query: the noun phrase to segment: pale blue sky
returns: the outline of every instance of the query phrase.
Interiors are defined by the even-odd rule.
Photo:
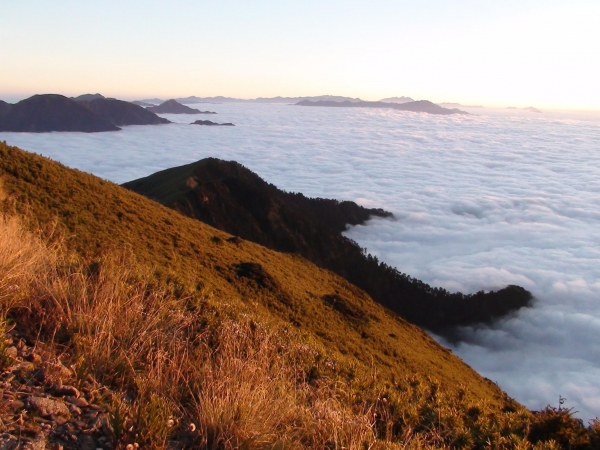
[[[336,94],[375,100],[383,97],[407,95],[417,99],[503,106],[533,106],[547,108],[600,109],[600,1],[521,0],[489,1],[460,0],[452,2],[436,0],[410,1],[312,1],[292,2],[262,1],[94,1],[0,1],[0,98],[13,99],[37,93],[53,92],[69,95],[92,92],[124,98],[228,95],[242,97]]]

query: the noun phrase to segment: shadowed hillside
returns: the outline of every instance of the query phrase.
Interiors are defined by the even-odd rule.
[[[47,94],[45,95],[36,95],[12,105],[6,104],[0,106],[0,131],[21,132],[79,131],[86,132],[116,131],[120,129],[111,121],[96,115],[78,102],[60,95]]]
[[[88,94],[72,99],[60,95],[50,94],[36,95],[12,105],[4,102],[0,102],[0,131],[19,132],[37,132],[68,131],[89,132],[118,131],[120,126],[133,125],[149,125],[171,123],[167,119],[161,118],[140,106],[120,100],[104,98],[98,94]]]
[[[117,126],[136,125],[153,125],[170,123],[169,120],[160,117],[142,107],[129,102],[113,99],[101,98],[97,98],[89,101],[80,101],[80,103],[91,111],[97,116]]]
[[[10,104],[1,100],[0,101],[0,121],[1,121],[3,117],[7,114],[10,108]]]
[[[146,108],[147,110],[157,114],[204,114],[210,112],[202,112],[197,109],[191,108],[187,106],[183,105],[179,103],[176,100],[172,99],[164,102],[157,106],[150,106]]]
[[[144,178],[126,183],[123,186],[146,196],[189,216],[215,227],[279,251],[299,254],[321,267],[331,270],[367,292],[374,299],[412,323],[440,332],[454,326],[489,322],[519,308],[529,305],[532,299],[529,292],[517,286],[510,286],[495,292],[465,295],[430,286],[380,262],[351,240],[340,235],[347,225],[363,224],[371,216],[390,217],[391,213],[378,209],[366,209],[353,203],[318,198],[312,199],[300,194],[281,191],[238,163],[209,158],[192,164],[165,170]]]

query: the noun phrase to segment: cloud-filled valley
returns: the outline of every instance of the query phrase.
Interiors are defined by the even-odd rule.
[[[511,395],[533,409],[557,403],[559,395],[567,398],[566,406],[575,408],[585,420],[600,415],[600,182],[600,116],[550,113],[532,115],[528,112],[477,110],[473,116],[439,116],[380,110],[299,108],[285,105],[225,104],[210,106],[219,113],[218,122],[235,122],[236,127],[191,127],[189,117],[165,116],[179,124],[127,127],[119,132],[90,134],[76,133],[0,133],[0,139],[119,183],[210,156],[241,162],[266,180],[283,189],[314,196],[353,200],[362,204],[392,210],[396,219],[377,219],[348,230],[347,235],[387,263],[430,284],[464,292],[492,289],[508,284],[519,284],[534,293],[535,306],[503,320],[493,328],[463,329],[461,344],[444,343],[482,374],[498,383]]]

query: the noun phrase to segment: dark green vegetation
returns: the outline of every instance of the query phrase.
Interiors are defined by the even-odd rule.
[[[466,295],[432,287],[389,266],[369,254],[353,241],[341,235],[347,224],[355,225],[364,223],[371,216],[390,217],[391,213],[378,209],[367,209],[348,201],[344,202],[319,198],[311,199],[301,194],[281,191],[238,163],[209,158],[195,163],[162,171],[141,179],[125,183],[124,187],[144,195],[183,214],[240,237],[279,251],[299,254],[319,266],[331,270],[367,292],[374,299],[412,323],[440,332],[455,326],[490,322],[512,311],[529,305],[532,299],[529,292],[518,286],[510,286],[495,292]]]
[[[76,100],[59,95],[52,94],[36,95],[12,105],[0,101],[0,131],[17,132],[39,132],[68,131],[91,132],[118,131],[120,126],[129,125],[142,125],[170,123],[167,119],[161,118],[139,106],[119,100],[104,98],[98,94],[88,94],[81,96]],[[88,98],[93,100],[84,100]]]
[[[549,408],[537,414],[527,411],[421,331],[371,300],[363,291],[296,255],[275,252],[186,217],[121,187],[0,143],[0,336],[0,363],[1,379],[0,424],[14,436],[38,437],[43,432],[66,449],[81,448],[76,434],[99,439],[92,448],[144,448],[245,449],[485,449],[597,449],[600,425],[595,421],[587,429],[566,410]],[[46,381],[55,398],[74,386],[109,416],[102,424],[73,410],[66,426],[18,401],[33,386]],[[26,340],[26,346],[8,347],[7,330],[11,328]],[[71,424],[81,428],[72,436],[56,431]],[[23,232],[21,223],[42,235]],[[17,402],[3,400],[15,394]]]
[[[179,103],[175,100],[171,99],[157,106],[150,106],[146,108],[147,110],[157,114],[217,114],[209,111],[200,111],[200,110],[188,107]]]
[[[449,109],[445,108],[426,100],[408,102],[406,103],[396,103],[374,102],[362,101],[358,102],[346,101],[316,101],[304,100],[297,103],[297,105],[304,106],[337,107],[373,108],[380,108],[416,112],[423,112],[431,114],[447,115],[456,114],[469,114],[458,109]]]

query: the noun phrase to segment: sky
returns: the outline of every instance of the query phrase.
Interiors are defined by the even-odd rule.
[[[256,1],[102,1],[88,2],[61,0],[50,2],[38,0],[20,1],[0,0],[0,99],[13,101],[38,93],[58,93],[71,96],[90,92],[127,99],[151,97],[209,96],[220,95],[246,98],[279,96],[342,95],[372,100],[401,95],[438,102],[560,109],[600,110],[600,25],[600,3],[596,0],[506,0],[501,2],[481,0],[365,1],[349,0],[286,2],[268,0]]]

